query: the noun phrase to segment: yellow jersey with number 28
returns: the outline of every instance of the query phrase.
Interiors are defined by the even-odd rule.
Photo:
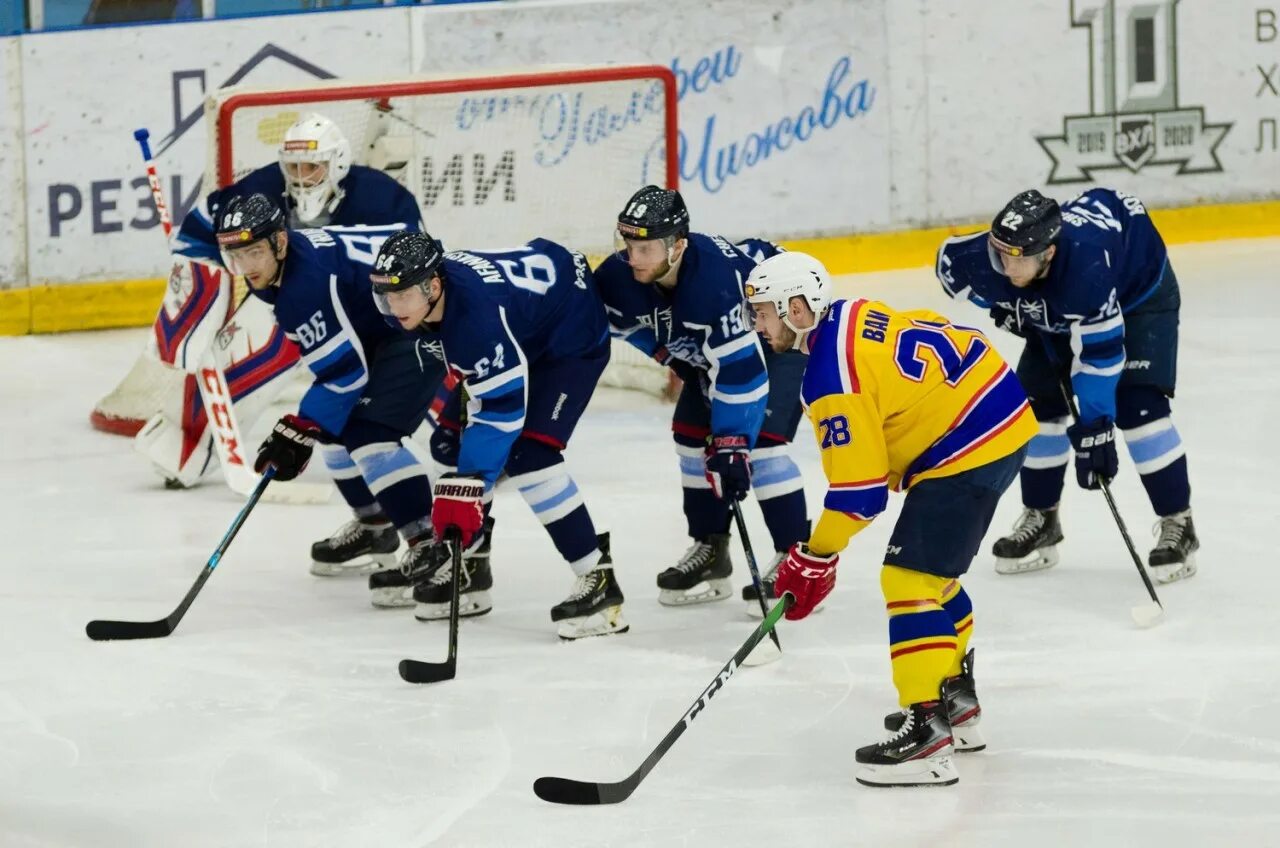
[[[959,474],[1013,453],[1032,439],[1039,428],[1017,377],[981,331],[952,324],[943,316],[927,310],[897,311],[879,301],[836,301],[808,337],[809,357],[802,387],[802,400],[815,429],[828,486],[822,514],[808,543],[817,554],[837,553],[887,505],[888,490],[903,491],[922,480]]]

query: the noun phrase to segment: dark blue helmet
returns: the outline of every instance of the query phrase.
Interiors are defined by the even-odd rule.
[[[215,232],[218,245],[222,250],[244,246],[284,230],[286,226],[284,215],[278,204],[264,194],[257,193],[246,196],[234,196],[215,213]]]
[[[442,244],[428,234],[414,231],[395,233],[384,242],[378,253],[370,279],[375,292],[382,294],[406,289],[427,283],[439,270],[444,253]]]
[[[690,220],[689,212],[679,192],[673,189],[664,189],[654,185],[648,185],[636,192],[629,200],[618,218],[618,233],[626,239],[641,240],[664,239],[668,237],[681,238],[688,236]]]
[[[1061,213],[1058,201],[1046,197],[1036,190],[1028,190],[1018,194],[997,214],[991,225],[992,246],[999,252],[1016,257],[1040,254],[1057,241],[1061,228]]]

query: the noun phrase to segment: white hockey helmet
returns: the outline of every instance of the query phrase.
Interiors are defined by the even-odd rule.
[[[748,304],[772,303],[786,326],[801,337],[811,331],[831,305],[832,285],[829,273],[820,261],[807,254],[789,251],[780,253],[763,261],[752,269],[744,287]],[[792,324],[789,313],[790,300],[797,296],[803,298],[815,315],[814,326],[800,328]]]
[[[279,153],[280,166],[285,178],[286,189],[294,204],[298,218],[303,224],[308,224],[336,210],[344,195],[341,183],[350,171],[352,157],[349,143],[335,123],[318,113],[310,113],[303,116],[288,129],[284,135]]]

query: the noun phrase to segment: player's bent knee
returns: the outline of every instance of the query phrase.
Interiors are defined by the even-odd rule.
[[[883,565],[880,577],[882,593],[887,603],[906,602],[929,600],[940,605],[944,590],[955,579],[891,565]]]
[[[1116,393],[1116,425],[1122,430],[1130,430],[1169,416],[1171,411],[1169,400],[1162,390],[1154,386],[1121,386]]]
[[[1045,397],[1029,398],[1030,403],[1035,419],[1041,422],[1058,420],[1068,417],[1069,411],[1061,395]]]
[[[505,470],[511,478],[548,468],[563,462],[563,455],[560,449],[543,441],[520,437],[514,444],[508,458]]]
[[[390,442],[398,443],[409,434],[404,433],[401,429],[377,422],[357,419],[349,422],[338,439],[338,443],[351,452],[372,444]]]

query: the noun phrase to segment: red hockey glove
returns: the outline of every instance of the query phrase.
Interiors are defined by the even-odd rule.
[[[435,485],[431,518],[437,540],[444,540],[450,527],[460,531],[462,548],[467,548],[483,525],[483,500],[485,485],[481,478],[446,474]]]
[[[780,599],[785,591],[795,595],[795,603],[787,610],[785,617],[789,620],[799,620],[808,616],[830,593],[835,585],[838,554],[823,557],[812,553],[801,543],[796,543],[790,550],[786,558],[779,566],[775,580],[775,595]]]

